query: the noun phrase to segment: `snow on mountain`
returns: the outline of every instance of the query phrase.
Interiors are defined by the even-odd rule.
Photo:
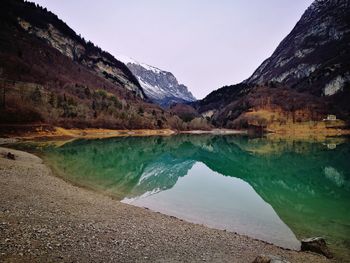
[[[162,70],[153,66],[151,66],[147,64],[139,62],[129,57],[122,55],[118,55],[118,59],[121,61],[126,65],[130,63],[130,64],[134,64],[139,65],[143,67],[148,70],[153,71],[155,73],[160,73]]]
[[[177,80],[174,75],[170,72],[165,71],[150,65],[143,63],[141,63],[133,59],[122,55],[116,57],[125,64],[137,78],[147,97],[153,102],[165,107],[169,106],[174,103],[184,103],[189,102],[197,100],[196,99],[184,84],[179,84]]]

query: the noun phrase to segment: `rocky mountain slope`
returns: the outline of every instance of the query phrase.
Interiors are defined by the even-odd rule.
[[[267,81],[272,81],[282,83],[290,87],[300,91],[305,91],[320,96],[331,96],[339,92],[343,91],[345,84],[350,81],[350,1],[346,0],[315,0],[307,10],[291,32],[279,45],[271,57],[264,61],[245,83],[262,84]]]
[[[121,62],[117,60],[110,54],[102,50],[89,41],[86,41],[78,35],[54,14],[31,3],[16,0],[14,1],[2,1],[1,5],[2,15],[2,21],[7,25],[15,27],[21,33],[25,32],[31,37],[35,37],[41,40],[48,45],[78,64],[84,66],[97,74],[97,75],[133,92],[142,98],[144,94],[137,81],[130,71]],[[4,43],[2,48],[8,48]],[[17,50],[23,54],[24,50]],[[3,40],[8,42],[8,38]],[[8,30],[12,29],[6,28]]]
[[[143,89],[147,97],[153,102],[166,107],[172,104],[177,103],[183,103],[195,101],[196,99],[184,84],[179,84],[177,80],[174,75],[170,72],[165,71],[155,67],[142,63],[136,61],[127,57],[123,56],[118,56],[118,59],[124,62],[131,71],[137,78]]]
[[[266,126],[278,122],[279,125],[301,123],[309,121],[320,121],[330,114],[334,114],[339,118],[346,121],[350,120],[350,107],[348,103],[350,96],[350,0],[316,0],[305,12],[290,34],[282,41],[270,58],[264,61],[253,74],[253,75],[241,84],[225,87],[213,92],[201,101],[197,102],[195,106],[199,112],[206,116],[211,117],[213,122],[220,126],[233,127],[241,127],[249,125]]]
[[[187,128],[180,118],[163,110],[158,106],[149,102],[137,79],[123,63],[90,42],[85,40],[55,15],[49,11],[33,3],[20,0],[5,0],[0,2],[0,92],[5,95],[0,97],[0,125],[6,124],[41,123],[71,127],[136,128],[169,128],[182,129]]]

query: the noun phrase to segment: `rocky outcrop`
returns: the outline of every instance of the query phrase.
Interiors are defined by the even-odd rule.
[[[331,252],[329,250],[325,241],[322,237],[315,237],[313,238],[309,238],[301,240],[301,250],[304,251],[309,251],[324,255],[325,256],[328,258],[332,258],[333,256]]]
[[[2,0],[0,6],[0,86],[6,89],[5,100],[0,102],[7,107],[0,107],[0,124],[26,124],[27,127],[39,122],[48,125],[61,126],[67,128],[77,127],[82,128],[92,127],[120,129],[138,129],[145,128],[150,129],[165,128],[173,126],[179,129],[188,127],[180,119],[148,101],[138,81],[126,65],[90,42],[86,41],[53,13],[38,5],[28,1],[20,0]]]
[[[350,121],[350,106],[348,102],[350,98],[350,0],[315,0],[305,12],[290,34],[282,41],[272,55],[260,65],[250,78],[237,85],[226,86],[210,93],[206,98],[192,105],[203,115],[210,118],[215,125],[233,128],[245,128],[250,124],[245,113],[263,111],[269,113],[262,117],[254,118],[264,127],[270,126],[271,123],[281,126],[292,125],[296,123],[312,121],[321,121],[329,114],[336,115],[339,120]],[[277,114],[282,117],[276,122]]]
[[[15,11],[19,27],[26,31],[26,32],[43,40],[49,45],[57,50],[62,54],[68,57],[72,60],[92,70],[100,76],[131,91],[141,98],[145,98],[144,93],[137,80],[126,66],[116,59],[110,54],[100,49],[90,42],[87,42],[79,36],[64,23],[51,13],[46,14],[50,18],[44,23],[37,23],[37,19],[32,19],[34,15],[29,11],[25,13],[17,12],[19,9],[12,9]]]
[[[339,92],[342,92],[346,84],[350,82],[350,66],[349,62],[350,56],[349,46],[350,40],[350,29],[349,25],[350,9],[350,1],[346,0],[316,0],[306,11],[289,35],[281,42],[271,57],[264,61],[246,82],[252,84],[262,84],[267,81],[280,82],[301,91],[305,91],[320,96],[331,96]]]
[[[267,255],[264,254],[257,256],[253,262],[254,263],[289,263],[289,261],[287,261],[279,257],[271,255]]]
[[[149,65],[135,61],[135,60],[128,58],[124,56],[120,56],[117,58],[124,62],[131,71],[137,78],[143,89],[147,97],[153,102],[166,107],[176,103],[183,103],[195,101],[196,99],[184,84],[179,84],[177,79],[175,77],[171,72],[165,71]]]

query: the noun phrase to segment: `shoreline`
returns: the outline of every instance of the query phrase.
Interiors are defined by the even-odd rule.
[[[212,130],[199,130],[181,131],[178,133],[183,134],[205,134],[222,135],[230,135],[239,134],[244,135],[248,134],[248,131],[246,130],[241,130],[223,129],[214,129]]]
[[[252,262],[259,254],[271,254],[293,262],[332,262],[322,256],[310,253],[289,250],[261,241],[234,233],[209,228],[205,226],[186,222],[180,219],[165,215],[145,209],[121,203],[101,194],[75,186],[55,176],[39,157],[25,152],[0,147],[0,159],[2,192],[1,199],[1,243],[4,248],[1,252],[0,259],[6,262],[17,261],[21,262],[30,261],[117,261],[130,262],[179,261]],[[10,152],[15,154],[15,161],[4,158],[3,153]]]
[[[103,129],[93,128],[81,129],[75,128],[71,129],[67,129],[60,127],[53,127],[50,129],[43,129],[39,127],[34,130],[30,131],[19,132],[17,131],[13,133],[5,133],[2,137],[7,137],[27,140],[34,139],[78,139],[83,138],[87,139],[110,138],[114,137],[133,136],[169,136],[175,134],[176,132],[172,130],[168,129],[148,130],[149,129],[131,130],[121,130]]]
[[[68,129],[60,127],[53,127],[49,129],[44,129],[39,126],[35,129],[30,131],[17,131],[13,133],[5,133],[0,137],[6,137],[16,139],[23,139],[27,140],[34,139],[78,139],[82,138],[87,139],[110,138],[115,137],[140,136],[169,136],[179,134],[210,134],[219,135],[242,134],[247,134],[246,130],[215,129],[211,130],[198,130],[180,131],[168,129],[153,129],[123,130],[119,130],[96,128],[92,128],[80,129],[76,128]]]
[[[123,130],[96,128],[87,128],[83,129],[77,128],[73,128],[69,129],[60,127],[47,126],[38,124],[32,126],[24,125],[20,125],[13,129],[0,131],[0,138],[3,142],[5,139],[9,141],[18,139],[25,140],[57,140],[80,139],[98,139],[118,137],[127,137],[166,136],[170,136],[178,134],[186,134],[199,135],[203,134],[220,135],[236,135],[265,136],[268,138],[284,138],[289,139],[293,138],[298,139],[321,139],[341,137],[350,135],[350,130],[346,129],[338,129],[332,128],[299,130],[297,129],[286,129],[266,130],[265,132],[257,134],[249,130],[241,130],[221,128],[217,128],[209,130],[183,130],[161,129],[147,129]]]

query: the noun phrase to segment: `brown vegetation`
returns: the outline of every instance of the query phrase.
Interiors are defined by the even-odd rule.
[[[203,118],[197,118],[187,122],[178,117],[175,113],[166,111],[156,105],[145,102],[140,99],[127,100],[119,97],[113,90],[109,91],[104,89],[92,88],[86,85],[78,84],[67,84],[60,89],[50,86],[39,85],[35,83],[8,81],[0,80],[2,85],[1,94],[5,89],[5,100],[1,99],[0,120],[0,124],[48,124],[52,126],[58,126],[66,128],[94,128],[121,129],[164,129],[168,128],[176,130],[201,129],[210,129],[207,120]]]
[[[54,14],[34,4],[19,0],[7,1],[1,3],[0,34],[0,124],[45,124],[70,128],[146,129],[160,129],[169,128],[179,130],[191,129],[192,125],[199,129],[205,129],[209,127],[205,120],[197,120],[192,123],[184,121],[175,114],[164,110],[158,106],[150,103],[134,90],[130,90],[130,83],[143,92],[136,79],[123,63],[119,62],[111,55],[83,39],[79,36]],[[52,26],[59,31],[63,39],[60,43],[75,43],[84,49],[84,53],[75,54],[76,49],[72,51],[72,44],[67,44],[65,52],[55,47],[47,40],[30,33],[30,29],[26,30],[19,24],[18,17],[27,22],[32,26],[42,29],[50,36],[48,28]],[[97,66],[100,62],[112,69],[112,74],[104,71],[100,72]],[[77,56],[72,58],[67,55],[71,51]],[[115,71],[117,75],[113,75]]]
[[[302,93],[290,88],[272,82],[265,85],[250,86],[245,84],[240,84],[235,86],[225,87],[208,95],[208,97],[201,101],[193,105],[203,114],[209,111],[213,111],[214,113],[210,120],[215,126],[237,129],[252,129],[259,132],[268,131],[283,133],[308,133],[317,131],[334,134],[344,133],[343,129],[348,127],[347,122],[339,120],[327,122],[323,121],[328,115],[338,113],[332,105],[333,104],[322,98],[306,93]]]

